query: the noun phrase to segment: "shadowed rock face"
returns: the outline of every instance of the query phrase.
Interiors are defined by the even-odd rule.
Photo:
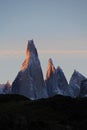
[[[28,41],[26,52],[26,57],[21,67],[20,71],[17,76],[12,85],[12,93],[14,93],[18,94],[23,95],[31,99],[33,99],[46,98],[47,96],[46,88],[45,85],[44,81],[41,67],[40,62],[39,60],[37,51],[34,44],[33,40],[29,40],[31,41]]]
[[[87,79],[86,79],[82,81],[81,84],[80,88],[80,92],[79,96],[82,97],[87,97]]]
[[[63,71],[59,65],[56,70],[56,74],[58,87],[62,94],[63,95],[68,96],[69,94],[68,87],[68,83],[65,76]]]
[[[73,97],[78,97],[80,93],[80,90],[81,82],[86,79],[84,76],[77,71],[75,70],[72,75],[71,80],[70,78],[69,88],[70,96]]]

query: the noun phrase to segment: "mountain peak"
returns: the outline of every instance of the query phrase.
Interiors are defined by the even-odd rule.
[[[87,78],[84,76],[76,70],[75,69],[70,79],[69,84],[69,88],[70,96],[73,97],[78,97],[80,93],[81,82]]]
[[[75,70],[74,71],[72,75],[73,76],[84,77],[86,77],[82,75],[79,71]]]
[[[12,84],[12,93],[20,94],[25,96],[29,98],[34,100],[35,99],[44,98],[48,97],[46,88],[45,87],[45,83],[43,77],[42,69],[40,63],[40,59],[39,61],[37,50],[34,44],[33,40],[29,40],[27,46],[26,53],[26,57],[22,65],[21,69],[18,74],[13,83]]]
[[[51,58],[48,59],[48,64],[53,65],[53,62]]]
[[[36,58],[34,57],[38,57],[38,55],[37,50],[34,44],[34,41],[32,40],[28,40],[26,51],[26,57],[22,65],[20,70],[22,70],[22,71],[26,69],[28,65],[33,61],[31,60]]]
[[[49,78],[51,74],[55,72],[55,66],[54,68],[53,62],[51,58],[49,58],[48,61],[48,63],[46,75],[46,79],[48,79]]]
[[[32,40],[28,40],[26,51],[26,59],[30,57],[31,53],[32,54],[36,56],[38,56],[36,48],[34,44],[34,41]]]
[[[56,70],[58,71],[58,70],[63,72],[62,68],[59,66],[58,65]]]

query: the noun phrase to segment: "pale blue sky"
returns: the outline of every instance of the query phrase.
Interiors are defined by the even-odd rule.
[[[25,56],[24,52],[26,47],[26,43],[28,39],[32,39],[33,38],[37,48],[39,51],[39,55],[42,67],[45,75],[48,57],[52,57],[55,65],[56,66],[60,65],[63,69],[68,80],[69,80],[70,76],[73,72],[74,69],[76,69],[80,72],[87,76],[87,0],[0,0],[0,76],[0,83],[3,83],[7,81],[5,80],[9,80],[12,82],[16,76],[23,61]]]

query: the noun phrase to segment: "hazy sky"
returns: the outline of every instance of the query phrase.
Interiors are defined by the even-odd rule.
[[[56,68],[59,64],[63,70],[64,71],[67,78],[69,80],[71,75],[75,69],[87,76],[87,0],[0,0],[0,83],[4,83],[8,80],[13,81],[16,76],[25,57],[25,51],[28,38],[29,39],[33,39],[37,48],[39,52],[39,56],[44,74],[45,75],[47,63],[48,58],[52,58],[55,66]]]

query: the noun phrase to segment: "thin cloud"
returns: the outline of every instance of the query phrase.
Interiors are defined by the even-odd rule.
[[[87,55],[87,50],[38,50],[38,53],[41,54],[65,54],[68,55],[66,54],[75,55]],[[11,56],[21,56],[25,54],[25,51],[19,50],[14,51],[16,50],[1,50],[0,53],[0,57]]]
[[[0,53],[0,57],[11,56],[20,56],[24,54],[26,52],[19,50],[14,51],[16,50],[1,50]]]
[[[44,54],[86,54],[87,56],[87,50],[39,50],[39,53]]]

